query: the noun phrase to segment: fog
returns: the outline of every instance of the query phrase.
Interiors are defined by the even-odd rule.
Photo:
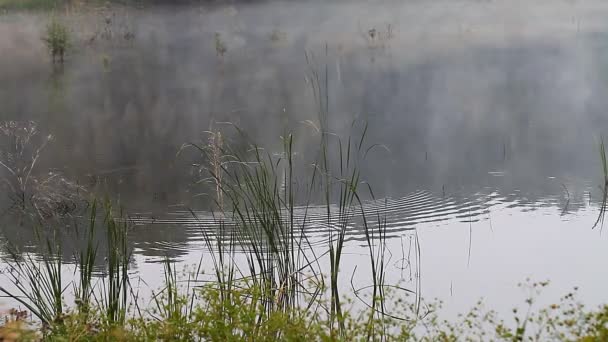
[[[199,262],[206,252],[205,235],[217,228],[211,214],[214,190],[200,183],[200,154],[194,149],[181,149],[187,143],[208,143],[211,132],[222,132],[226,146],[245,147],[255,143],[273,158],[283,153],[283,138],[293,134],[296,169],[303,177],[317,158],[323,131],[331,138],[330,162],[337,163],[336,143],[364,138],[370,151],[359,165],[364,182],[370,185],[378,202],[363,202],[367,210],[380,203],[390,259],[387,263],[387,279],[415,288],[426,298],[445,298],[450,310],[460,312],[483,295],[491,306],[508,313],[521,296],[514,285],[527,277],[556,280],[555,296],[581,285],[583,300],[594,304],[606,302],[606,277],[600,273],[607,251],[599,229],[592,229],[600,211],[604,179],[599,151],[601,138],[608,128],[608,3],[604,1],[455,0],[447,1],[341,1],[237,2],[230,4],[149,4],[143,7],[70,8],[55,15],[70,29],[71,45],[63,63],[54,63],[42,39],[51,13],[0,12],[0,121],[34,121],[41,137],[54,136],[42,152],[31,177],[59,174],[81,187],[86,195],[107,196],[118,203],[133,225],[129,231],[129,250],[133,252],[132,270],[153,286],[161,280],[160,268],[152,263],[169,258],[189,265]],[[42,251],[35,231],[6,214],[13,197],[0,196],[0,255],[9,250],[6,240],[21,251],[36,253]],[[364,284],[369,255],[361,246],[364,236],[356,213],[346,236],[348,255],[342,266],[347,274]],[[75,232],[82,223],[80,214],[61,218],[65,224],[51,234],[61,242],[64,261],[71,264],[85,237]],[[313,198],[306,228],[311,246],[326,247],[329,228],[322,223]],[[407,269],[402,264],[414,249],[419,253]],[[101,271],[105,264],[101,249],[96,263]],[[2,138],[0,152],[8,150]],[[0,167],[0,179],[9,172]]]
[[[243,129],[251,140],[273,153],[281,152],[281,136],[292,133],[303,165],[316,155],[322,123],[318,112],[329,98],[326,130],[342,137],[359,136],[364,125],[368,125],[366,141],[379,145],[362,165],[363,175],[379,196],[397,199],[422,193],[440,198],[436,209],[439,215],[441,200],[458,203],[483,202],[491,198],[522,203],[547,202],[559,212],[581,208],[588,199],[600,199],[595,191],[602,182],[598,141],[608,125],[605,109],[608,104],[606,3],[597,1],[455,1],[353,2],[274,2],[189,6],[150,6],[144,9],[114,7],[60,13],[71,30],[72,46],[63,65],[53,64],[41,38],[50,15],[44,14],[3,13],[0,17],[0,120],[36,120],[41,131],[56,138],[45,150],[38,171],[58,170],[87,187],[100,189],[121,200],[128,212],[167,213],[177,206],[206,210],[210,204],[193,195],[203,191],[194,183],[201,177],[191,165],[200,158],[193,150],[177,155],[183,143],[206,141],[208,130],[223,130],[229,143],[241,143],[227,121]],[[314,87],[319,85],[324,96],[315,96]]]

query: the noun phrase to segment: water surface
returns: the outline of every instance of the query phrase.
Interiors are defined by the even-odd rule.
[[[461,311],[482,296],[504,311],[521,297],[514,284],[528,277],[554,280],[554,295],[578,284],[585,300],[593,305],[608,300],[604,290],[608,280],[602,273],[608,249],[600,227],[593,229],[601,204],[603,179],[599,154],[599,138],[607,131],[608,47],[607,5],[601,2],[521,1],[410,1],[399,3],[276,3],[189,7],[117,8],[70,14],[65,18],[72,28],[75,43],[63,66],[52,65],[41,38],[47,15],[8,13],[0,16],[0,120],[34,120],[42,132],[56,137],[43,153],[37,172],[59,171],[88,189],[118,199],[135,225],[130,236],[138,275],[153,280],[164,257],[186,263],[196,262],[205,249],[204,232],[213,231],[213,196],[198,182],[200,156],[191,149],[178,153],[185,142],[207,142],[207,131],[224,131],[226,143],[244,143],[231,126],[236,125],[273,156],[282,152],[282,135],[294,134],[297,163],[307,165],[317,156],[320,126],[340,137],[359,136],[367,123],[366,142],[377,145],[361,165],[362,176],[373,188],[377,199],[384,216],[392,254],[389,278],[419,289],[423,296],[447,298],[452,311]],[[363,231],[355,226],[348,233],[347,269],[365,263]],[[17,225],[4,225],[3,238],[35,253],[34,233]],[[309,233],[317,248],[323,248],[329,230],[320,213],[311,215]],[[421,258],[406,265],[414,236],[419,237]],[[327,98],[320,99],[312,92],[316,73]],[[319,117],[319,109],[327,104],[328,115]]]

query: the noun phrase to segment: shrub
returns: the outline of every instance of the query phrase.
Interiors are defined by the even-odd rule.
[[[44,43],[45,42],[54,62],[58,61],[63,64],[65,54],[68,49],[70,45],[70,34],[67,26],[56,18],[52,18],[48,25],[47,25],[45,34],[43,38]]]

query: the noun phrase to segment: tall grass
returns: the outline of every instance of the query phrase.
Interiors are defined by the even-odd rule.
[[[131,255],[127,243],[128,223],[123,220],[118,220],[114,217],[112,206],[108,203],[106,206],[106,211],[104,221],[107,237],[107,277],[103,278],[103,285],[102,298],[103,306],[108,322],[115,324],[123,324],[126,318],[127,307],[130,293],[129,264],[131,260]]]
[[[343,336],[347,329],[340,292],[341,266],[347,236],[359,222],[364,230],[370,255],[372,299],[369,332],[370,336],[377,333],[376,318],[384,313],[384,270],[386,246],[385,218],[380,209],[371,215],[364,208],[363,191],[373,195],[370,187],[360,188],[361,178],[359,164],[369,149],[364,142],[367,129],[364,125],[360,138],[330,141],[329,135],[322,136],[319,155],[322,160],[300,170],[295,157],[293,134],[283,137],[283,151],[278,157],[253,143],[242,149],[233,149],[229,143],[219,150],[217,145],[191,144],[207,161],[210,187],[222,192],[215,199],[222,198],[222,203],[217,202],[218,231],[213,235],[204,228],[203,233],[213,261],[218,289],[223,302],[232,304],[230,296],[238,284],[244,281],[259,290],[253,298],[254,306],[262,310],[256,314],[258,322],[262,322],[276,312],[291,313],[303,308],[314,311],[327,312],[333,337]],[[313,245],[307,232],[310,222],[309,214],[314,199],[322,198],[325,212],[323,222],[327,235],[325,253]],[[247,269],[239,268],[234,258],[236,247],[245,255]],[[325,293],[327,283],[330,297],[328,305],[320,305],[320,299]],[[238,139],[246,139],[245,134],[237,128]],[[324,267],[324,257],[330,266]],[[328,267],[329,275],[322,274]],[[330,148],[336,148],[337,152],[331,152]],[[334,164],[328,161],[334,158]]]
[[[18,251],[11,251],[12,262],[8,264],[8,271],[7,276],[15,289],[0,288],[1,292],[24,306],[46,326],[48,326],[62,318],[65,303],[63,299],[66,288],[62,281],[63,272],[62,268],[63,264],[62,260],[61,245],[48,238],[45,243],[40,244],[45,247],[39,259],[30,254],[21,256]]]
[[[32,183],[34,180],[34,172],[40,159],[41,153],[53,139],[52,134],[42,138],[35,122],[25,122],[9,121],[0,123],[0,136],[3,149],[0,150],[0,167],[5,171],[4,175],[0,174],[4,184],[8,187],[9,195],[13,194],[15,203],[20,207],[25,208],[27,202],[34,194]]]
[[[16,121],[0,122],[0,186],[14,203],[9,209],[16,209],[21,213],[33,214],[35,219],[46,219],[59,216],[65,216],[74,212],[84,201],[82,195],[86,190],[76,183],[69,180],[56,171],[40,169],[39,163],[46,148],[53,140],[53,135],[42,135],[36,123],[31,121],[20,122]]]
[[[201,154],[201,162],[197,164],[202,172],[201,182],[208,183],[215,203],[216,230],[212,232],[207,226],[202,231],[214,272],[214,286],[227,312],[240,298],[234,296],[240,287],[255,288],[248,301],[257,309],[255,317],[258,326],[276,313],[288,314],[300,310],[327,314],[332,337],[344,336],[346,328],[340,292],[341,267],[347,235],[359,224],[364,229],[370,255],[372,297],[369,336],[375,333],[374,319],[384,313],[384,270],[386,246],[386,223],[381,210],[369,214],[364,208],[364,198],[374,197],[370,186],[362,187],[360,164],[372,147],[366,144],[367,126],[359,127],[353,124],[353,130],[358,132],[342,140],[331,133],[329,125],[330,107],[328,67],[321,75],[314,55],[306,53],[306,57],[311,69],[307,76],[314,98],[318,105],[318,123],[311,125],[319,129],[319,149],[316,159],[310,163],[296,159],[296,138],[287,131],[281,138],[283,148],[278,155],[256,144],[239,128],[233,125],[236,143],[230,140],[230,135],[222,131],[207,132],[208,138],[199,143],[189,143],[183,147],[193,148]],[[323,226],[326,232],[325,251],[313,246],[307,231],[312,224]],[[319,204],[325,209],[320,222],[318,212]],[[315,209],[315,222],[311,222],[310,212]],[[320,301],[327,293],[330,297],[328,302]],[[236,259],[236,254],[246,260],[240,263]]]
[[[50,54],[53,62],[58,62],[63,64],[66,53],[70,46],[70,32],[67,26],[56,17],[52,17],[47,25],[46,30],[42,38],[45,43]]]
[[[357,225],[364,230],[368,248],[371,272],[370,277],[372,293],[369,337],[377,332],[376,318],[385,314],[384,295],[385,284],[386,222],[381,209],[371,214],[364,209],[365,198],[374,198],[371,186],[364,186],[360,166],[367,154],[375,146],[366,144],[367,126],[352,125],[353,133],[344,140],[331,133],[330,125],[329,68],[318,68],[315,55],[307,53],[306,59],[311,68],[307,78],[318,108],[318,122],[312,124],[319,133],[319,147],[316,159],[309,163],[296,159],[295,137],[288,132],[282,138],[282,151],[278,156],[264,149],[247,137],[246,133],[234,125],[238,142],[246,141],[246,148],[233,148],[242,144],[226,143],[226,132],[209,132],[210,139],[186,145],[199,151],[205,161],[198,164],[210,177],[203,177],[215,191],[216,207],[220,221],[215,235],[209,234],[207,229],[203,230],[207,247],[213,256],[217,285],[224,300],[231,300],[222,293],[231,293],[238,281],[247,281],[260,291],[255,298],[262,310],[257,315],[259,323],[276,312],[288,313],[301,308],[328,313],[332,336],[344,338],[347,329],[340,291],[341,268],[347,236]],[[325,250],[313,247],[307,230],[311,224],[310,212],[312,208],[318,209],[319,203],[324,209],[322,224],[326,232]],[[237,268],[233,251],[239,246],[246,258],[247,269]],[[319,305],[319,299],[328,292],[330,298],[327,305]]]
[[[79,278],[65,283],[60,245],[51,237],[46,236],[46,251],[41,259],[14,254],[10,264],[12,272],[8,274],[16,289],[0,288],[2,292],[25,306],[48,328],[42,333],[50,339],[87,340],[246,340],[403,341],[412,340],[435,341],[456,341],[466,337],[477,340],[486,338],[511,341],[563,337],[594,338],[599,341],[607,335],[605,325],[608,320],[607,308],[586,312],[567,296],[564,303],[533,314],[531,310],[522,317],[516,314],[515,328],[497,318],[494,312],[484,312],[478,306],[456,324],[439,320],[432,312],[438,308],[431,305],[422,313],[419,301],[410,304],[402,298],[404,294],[420,295],[414,291],[386,283],[385,276],[387,259],[386,226],[382,203],[375,200],[371,187],[363,184],[358,167],[369,149],[364,144],[366,129],[364,125],[358,139],[327,139],[326,149],[318,154],[328,156],[325,168],[316,162],[302,173],[294,149],[294,136],[283,138],[283,154],[276,156],[252,144],[243,149],[233,149],[226,143],[219,152],[216,146],[192,145],[206,157],[222,161],[209,167],[211,188],[222,190],[223,197],[217,197],[217,231],[204,234],[214,274],[214,280],[197,287],[201,266],[182,284],[174,265],[167,260],[164,264],[164,281],[159,291],[153,293],[150,308],[137,316],[129,316],[130,303],[137,302],[129,276],[131,256],[128,246],[128,224],[107,201],[101,218],[97,213],[97,202],[92,202],[88,225],[82,233],[86,243],[76,255]],[[363,229],[369,258],[369,285],[352,286],[354,296],[364,304],[360,311],[344,307],[341,263],[351,229]],[[319,198],[328,200],[323,205],[323,220],[328,237],[323,251],[311,241],[307,229],[312,222],[313,202]],[[95,284],[94,265],[99,253],[97,231],[106,237],[107,250],[104,256],[105,275]],[[71,308],[64,298],[65,291],[72,285],[77,303]],[[364,291],[372,292],[369,300],[360,294]],[[239,255],[247,260],[243,263],[238,261]],[[330,274],[322,274],[329,267]]]
[[[303,205],[297,205],[292,155],[293,137],[286,139],[284,156],[274,161],[271,156],[262,154],[261,149],[252,147],[253,158],[249,160],[233,153],[234,161],[224,168],[225,176],[221,187],[232,210],[231,222],[234,230],[226,243],[222,233],[218,232],[217,240],[207,239],[209,249],[218,254],[215,264],[218,286],[224,301],[229,297],[222,295],[227,288],[231,294],[244,279],[261,291],[256,293],[253,305],[262,309],[257,314],[259,324],[279,312],[286,314],[299,313],[299,309],[328,312],[331,336],[344,338],[347,331],[346,318],[343,314],[339,289],[340,264],[348,231],[353,223],[351,219],[358,210],[361,214],[370,253],[373,292],[367,332],[369,337],[378,333],[382,326],[376,318],[385,312],[383,289],[384,280],[385,226],[381,213],[377,212],[378,224],[375,228],[370,225],[360,197],[357,192],[357,172],[351,173],[348,179],[329,177],[332,182],[320,185],[328,194],[338,189],[339,203],[336,210],[331,202],[326,203],[327,212],[326,227],[328,232],[327,251],[320,256],[312,246],[306,231],[312,186],[309,186]],[[231,259],[229,268],[224,268],[225,258],[233,256],[233,248],[237,244],[244,249],[249,269],[235,278],[235,261]],[[323,274],[322,256],[329,256],[329,267],[330,301],[326,304],[320,300],[325,291],[326,279]],[[322,180],[315,165],[311,179]],[[350,161],[344,161],[342,171],[350,167]],[[231,246],[230,253],[225,253],[224,244]],[[282,176],[277,178],[279,171],[284,165]],[[219,228],[226,227],[224,222]],[[226,183],[232,179],[235,183]]]
[[[376,309],[368,307],[358,310],[352,308],[342,311],[343,329],[336,333],[332,318],[325,313],[302,307],[267,312],[264,302],[259,299],[267,294],[248,279],[233,279],[229,298],[213,282],[197,288],[191,286],[196,279],[188,278],[182,287],[174,264],[166,260],[164,264],[164,281],[160,290],[153,295],[149,315],[134,316],[120,323],[108,320],[104,303],[91,303],[85,314],[76,307],[76,312],[67,307],[61,312],[53,310],[67,304],[59,304],[57,299],[62,297],[66,287],[61,287],[61,269],[56,261],[49,261],[49,272],[44,270],[44,263],[37,277],[18,279],[29,279],[29,285],[39,285],[43,294],[49,289],[49,297],[33,295],[28,298],[39,303],[49,300],[48,321],[42,330],[33,331],[12,313],[11,320],[0,326],[0,338],[9,340],[90,341],[276,341],[458,341],[462,340],[531,341],[604,341],[608,335],[608,306],[590,310],[576,300],[575,293],[568,293],[557,303],[538,309],[534,308],[540,291],[547,286],[546,282],[525,284],[527,310],[513,312],[512,323],[503,320],[493,311],[484,310],[481,302],[467,313],[452,321],[441,320],[436,313],[441,307],[441,303],[429,303],[428,312],[416,320],[404,321],[390,314],[378,315],[374,313],[382,308],[379,303]],[[395,303],[399,317],[417,317],[418,308],[405,302],[397,287],[384,286],[383,300]],[[36,304],[29,306],[28,300],[11,293],[14,299],[19,300],[34,313],[38,312]],[[32,259],[20,259],[28,268],[39,263]],[[46,271],[55,279],[49,284],[43,281]],[[327,306],[323,299],[317,298],[318,306]],[[196,278],[201,269],[196,269],[192,275]],[[34,290],[25,289],[24,294]]]
[[[106,235],[106,252],[104,256],[106,276],[102,277],[100,282],[95,283],[95,265],[99,250],[97,230],[97,201],[92,201],[89,220],[83,231],[78,228],[74,231],[78,239],[84,237],[86,244],[78,249],[74,255],[75,263],[74,273],[67,277],[63,274],[69,269],[63,263],[63,258],[61,240],[57,238],[52,227],[35,226],[38,244],[45,247],[38,258],[31,254],[21,252],[11,247],[11,257],[6,261],[9,269],[8,276],[13,288],[0,287],[1,292],[24,306],[46,326],[50,326],[63,319],[68,304],[64,297],[67,289],[73,288],[74,307],[85,320],[94,308],[103,312],[106,323],[120,325],[125,323],[129,300],[132,299],[130,291],[129,266],[131,256],[127,242],[128,225],[124,220],[114,217],[113,208],[109,202],[104,203],[103,225]]]
[[[60,5],[64,3],[64,0],[0,0],[0,9],[21,10],[48,10],[57,9]]]
[[[606,209],[608,198],[608,163],[605,146],[603,138],[601,138],[599,145],[599,151],[603,174],[603,183],[600,188],[602,192],[602,200],[600,206],[600,211],[598,217],[593,226],[592,229],[595,229],[599,224],[602,228],[603,225]]]
[[[96,259],[98,252],[98,245],[95,241],[97,213],[97,202],[93,201],[90,211],[90,216],[88,229],[84,231],[86,242],[85,247],[77,252],[77,264],[79,273],[78,282],[74,286],[74,293],[78,310],[86,316],[89,312],[93,294],[93,279]],[[77,238],[79,238],[80,229],[76,229]]]
[[[222,164],[221,169],[209,168],[213,181],[222,195],[216,198],[223,198],[225,209],[220,215],[229,219],[231,223],[220,222],[216,240],[211,236],[207,236],[207,245],[214,251],[213,258],[220,288],[230,287],[236,276],[246,277],[262,290],[265,311],[270,312],[278,308],[283,309],[293,308],[296,293],[299,287],[301,274],[305,269],[317,273],[306,265],[301,264],[296,254],[304,242],[302,231],[304,222],[296,222],[294,215],[295,205],[295,197],[292,179],[293,173],[288,167],[281,173],[280,168],[283,164],[292,165],[290,152],[274,162],[271,156],[252,146],[251,156],[233,150],[223,149],[221,153],[227,162]],[[247,259],[248,273],[235,269],[232,257],[237,245],[244,250]],[[203,146],[193,144],[212,161],[214,155],[207,155],[208,150]],[[288,138],[285,142],[285,148],[289,150],[291,143]],[[224,232],[229,235],[227,241],[223,239]]]

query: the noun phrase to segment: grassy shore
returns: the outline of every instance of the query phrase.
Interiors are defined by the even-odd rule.
[[[167,259],[164,264],[164,280],[149,298],[141,298],[131,272],[133,262],[128,240],[130,224],[108,201],[99,210],[96,200],[90,204],[88,222],[75,234],[85,242],[74,255],[75,271],[65,270],[61,244],[53,239],[53,234],[39,234],[39,257],[17,252],[5,261],[7,268],[0,291],[17,303],[17,308],[6,313],[5,322],[0,329],[0,339],[11,341],[384,341],[608,341],[608,305],[588,309],[576,299],[576,289],[548,307],[538,307],[537,299],[548,282],[526,282],[521,288],[527,293],[519,308],[506,318],[480,304],[452,321],[441,319],[442,302],[423,299],[416,290],[385,282],[385,221],[380,212],[363,211],[358,164],[369,149],[364,143],[365,127],[361,138],[331,141],[323,136],[320,160],[310,170],[308,187],[297,181],[292,136],[284,137],[284,152],[277,156],[252,145],[233,150],[218,131],[203,143],[187,145],[201,153],[200,168],[209,174],[204,180],[215,193],[218,216],[216,232],[205,235],[206,256],[196,268],[181,272]],[[354,215],[362,222],[369,253],[369,283],[364,294],[358,289],[341,293],[347,286],[340,286],[341,258]],[[326,198],[327,246],[312,248],[306,236],[307,215],[301,216],[302,208],[306,209],[312,198]],[[337,159],[328,157],[336,143],[340,153]],[[102,259],[103,276],[94,274]],[[303,207],[301,190],[306,194]]]
[[[109,3],[113,4],[130,5],[140,5],[145,3],[145,0],[140,1],[138,0],[62,0],[0,0],[0,10],[13,11],[41,11],[62,10],[68,8],[77,8],[82,7],[86,8],[86,6],[98,7]]]
[[[608,340],[608,305],[590,310],[576,301],[575,293],[567,294],[558,303],[535,309],[535,296],[528,297],[521,312],[514,310],[513,315],[504,320],[493,311],[484,309],[481,303],[452,322],[440,319],[441,302],[427,303],[423,312],[419,312],[396,292],[386,294],[388,300],[399,304],[390,315],[378,316],[370,308],[345,310],[340,322],[333,322],[329,313],[329,300],[318,299],[312,308],[293,308],[286,310],[269,310],[259,299],[266,296],[265,291],[247,280],[234,282],[231,290],[224,289],[217,283],[194,287],[187,285],[192,279],[180,279],[170,263],[165,263],[165,284],[157,291],[147,307],[133,307],[123,316],[111,316],[106,305],[74,305],[47,322],[28,319],[28,311],[10,310],[0,328],[0,338],[4,341],[447,341],[560,341],[599,342]],[[525,287],[538,293],[546,283],[528,283]]]
[[[0,0],[0,9],[7,10],[49,10],[62,8],[68,2],[64,0]]]

